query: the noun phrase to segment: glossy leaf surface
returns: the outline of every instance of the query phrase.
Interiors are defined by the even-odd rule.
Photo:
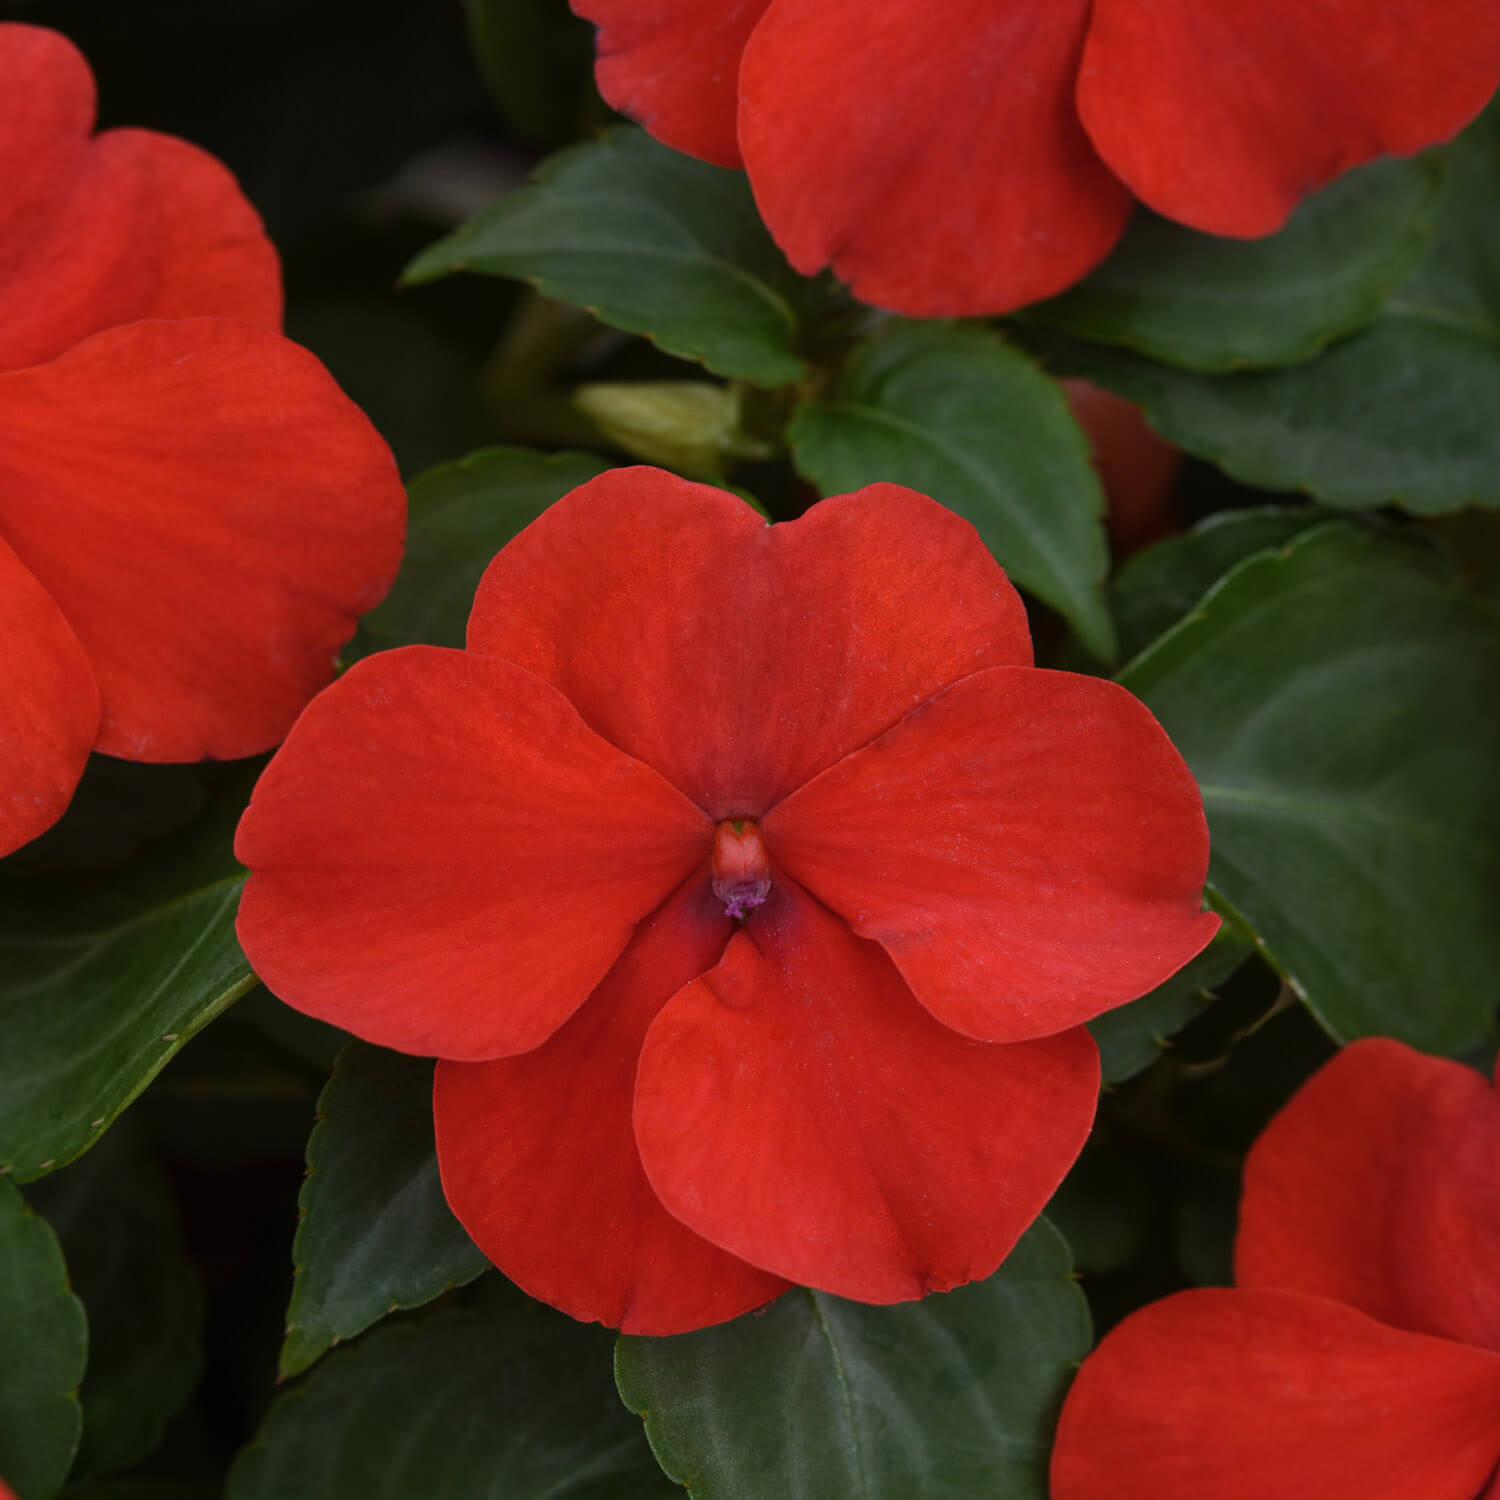
[[[5,994],[6,1039],[0,1054],[0,1167],[24,1181],[69,1161],[87,1149],[187,1040],[253,984],[253,977],[234,937],[234,916],[243,874],[231,856],[231,834],[247,786],[238,776],[221,789],[220,802],[192,827],[151,844],[120,868],[85,877],[57,872],[0,874],[0,991]]]
[[[1052,1424],[1074,1367],[1090,1346],[1089,1315],[1072,1276],[1068,1249],[1055,1230],[1041,1221],[1025,1236],[999,1271],[986,1281],[914,1303],[876,1308],[797,1288],[766,1309],[721,1326],[667,1340],[621,1338],[616,1359],[618,1383],[628,1405],[643,1415],[651,1442],[666,1472],[701,1500],[942,1500],[959,1495],[997,1495],[1012,1500],[1043,1500]]]
[[[478,1276],[489,1264],[447,1207],[440,1184],[433,1141],[432,1062],[352,1041],[345,1049],[319,1101],[319,1120],[308,1143],[308,1171],[299,1198],[300,1219],[293,1248],[296,1273],[279,1367],[283,1377],[302,1372],[335,1343],[353,1337],[396,1308],[414,1308]]]
[[[1389,1034],[1430,1052],[1455,1054],[1479,1044],[1494,1022],[1494,975],[1500,967],[1500,927],[1494,922],[1493,893],[1500,881],[1500,720],[1493,711],[1500,687],[1500,615],[1463,589],[1441,558],[1424,548],[1336,522],[1242,564],[1190,616],[1132,664],[1120,678],[1154,710],[1199,780],[1214,842],[1209,888],[1255,933],[1267,955],[1336,1038]]]
[[[1070,291],[1034,310],[1038,320],[1080,338],[1124,347],[1179,368],[1209,373],[1298,363],[1312,357],[1334,340],[1366,325],[1426,252],[1444,178],[1441,160],[1389,160],[1350,174],[1303,203],[1285,229],[1264,239],[1242,240],[1200,234],[1140,209],[1121,244],[1102,267]]]
[[[1454,172],[1439,218],[1436,245],[1426,262],[1393,295],[1378,318],[1361,334],[1336,344],[1318,359],[1289,369],[1199,376],[1120,351],[1075,346],[1060,358],[1070,373],[1086,376],[1143,405],[1154,426],[1174,444],[1209,460],[1245,483],[1274,491],[1303,490],[1331,507],[1352,508],[1395,504],[1420,515],[1446,514],[1471,505],[1500,508],[1500,426],[1492,418],[1500,406],[1500,111],[1490,110],[1453,149]]]
[[[73,1287],[84,1303],[89,1323],[89,1357],[81,1394],[84,1416],[83,1438],[73,1472],[74,1480],[123,1468],[154,1449],[168,1421],[187,1400],[199,1377],[202,1294],[197,1271],[187,1258],[170,1183],[140,1136],[130,1128],[132,1117],[77,1163],[34,1184],[26,1193],[34,1209],[45,1216],[63,1245]]]
[[[609,1336],[526,1299],[498,1276],[491,1276],[464,1299],[377,1330],[356,1346],[333,1355],[274,1404],[253,1443],[241,1453],[230,1476],[228,1500],[368,1500],[431,1496],[451,1500],[667,1500],[675,1493],[657,1469],[636,1419],[622,1407],[609,1382]]]
[[[76,1392],[84,1372],[88,1333],[82,1305],[68,1288],[66,1267],[56,1236],[46,1222],[31,1212],[14,1184],[0,1177],[0,1471],[23,1500],[48,1500],[60,1487],[77,1447],[83,1418]]]
[[[1119,632],[1122,656],[1128,660],[1183,618],[1227,571],[1258,551],[1285,545],[1302,532],[1330,520],[1330,513],[1315,507],[1265,507],[1214,514],[1190,532],[1167,538],[1130,558],[1110,582],[1110,602]]]
[[[526,279],[549,297],[587,308],[609,325],[649,336],[667,352],[698,361],[719,374],[773,387],[797,379],[806,369],[796,349],[799,324],[797,304],[807,285],[790,270],[761,224],[745,176],[672,152],[638,130],[621,130],[552,158],[542,167],[534,185],[507,196],[416,258],[406,272],[407,282],[420,283],[463,270]]]
[[[861,347],[832,391],[800,408],[787,434],[796,464],[826,495],[847,492],[877,481],[895,481],[933,497],[971,522],[1014,582],[1063,612],[1091,651],[1106,657],[1113,649],[1113,632],[1100,590],[1107,563],[1103,494],[1089,460],[1088,442],[1069,414],[1061,391],[1021,353],[978,328],[939,324],[898,323]]]

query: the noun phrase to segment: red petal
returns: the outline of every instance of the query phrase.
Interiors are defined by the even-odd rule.
[[[92,661],[105,708],[98,749],[130,759],[161,761],[248,756],[278,743],[305,702],[332,677],[334,653],[389,587],[401,555],[405,495],[387,446],[312,356],[276,334],[221,320],[138,323],[96,335],[50,364],[0,375],[0,532],[61,608]]]
[[[599,26],[596,78],[602,96],[616,109],[641,122],[658,139],[675,148],[729,168],[741,164],[735,130],[740,58],[747,40],[771,0],[571,0],[574,11]]]
[[[1244,0],[1096,0],[1079,81],[1078,104],[1086,128],[1105,161],[1148,205],[1175,220],[1212,233],[1248,237],[1270,234],[1281,226],[1302,197],[1351,167],[1386,153],[1408,154],[1450,137],[1476,116],[1500,82],[1500,7],[1488,0]]]
[[[1248,1156],[1236,1257],[1238,1282],[1295,1289],[1344,1301],[1396,1327],[1500,1350],[1500,1093],[1469,1067],[1419,1054],[1395,1040],[1373,1039],[1354,1043],[1323,1067],[1274,1118]]]
[[[1021,600],[967,522],[911,491],[885,483],[817,504],[797,522],[771,527],[733,495],[652,469],[611,470],[566,496],[498,555],[481,584],[469,626],[469,649],[510,658],[557,685],[599,733],[674,782],[716,820],[758,816],[789,791],[878,734],[949,681],[985,666],[1030,662],[1030,643]]]
[[[49,220],[66,201],[84,154],[95,113],[95,88],[88,64],[76,47],[60,33],[39,27],[13,22],[0,23],[0,178],[6,185],[0,201],[0,275],[8,274],[27,243],[26,226]]]
[[[1268,1291],[1202,1290],[1177,1295],[1139,1311],[1108,1335],[1080,1371],[1064,1406],[1052,1459],[1051,1500],[1419,1500],[1473,1500],[1500,1455],[1500,1359],[1486,1352],[1384,1327],[1351,1308],[1306,1295]]]
[[[1107,523],[1113,554],[1122,559],[1181,528],[1173,503],[1173,490],[1183,462],[1183,454],[1155,432],[1146,421],[1139,407],[1110,391],[1083,379],[1063,380],[1072,414],[1089,436],[1094,464],[1106,491],[1108,502]]]
[[[538,1046],[578,1007],[609,970],[638,923],[707,858],[713,829],[673,788],[593,735],[559,693],[511,663],[438,648],[408,647],[362,661],[309,706],[262,777],[239,829],[235,855],[252,870],[239,913],[239,938],[258,973],[284,1001],[372,1041],[406,1051],[475,1061]]]
[[[1081,1148],[1093,1118],[1099,1075],[1097,1051],[1084,1030],[1010,1047],[973,1042],[939,1025],[917,1004],[881,948],[854,938],[846,926],[784,877],[731,943],[719,965],[672,997],[648,1032],[637,1080],[635,1128],[648,1178],[669,1210],[706,1239],[787,1279],[867,1302],[890,1303],[946,1289],[991,1274],[1043,1207]]]
[[[916,316],[964,316],[1005,311],[1065,289],[1103,259],[1120,236],[1131,209],[1130,197],[1100,161],[1076,117],[1073,90],[1090,0],[845,0],[774,0],[747,47],[741,71],[740,143],[764,219],[796,269],[808,274],[830,264],[863,301]]]
[[[90,142],[95,93],[86,62],[67,39],[37,27],[0,25],[0,175],[11,201],[0,216],[4,236],[0,259],[0,370],[49,360],[92,333],[140,318],[218,315],[276,328],[281,318],[281,292],[278,260],[257,215],[226,168],[206,153],[180,140],[141,130],[111,131]]]
[[[99,720],[99,695],[88,660],[58,607],[4,543],[0,540],[0,857],[9,853],[50,827],[67,807],[93,744]]]
[[[1060,1032],[1144,993],[1176,971],[1207,944],[1220,923],[1200,909],[1210,845],[1200,797],[1192,775],[1149,711],[1123,688],[1098,678],[1004,666],[966,678],[915,710],[891,730],[796,792],[761,824],[772,859],[846,919],[859,936],[881,942],[920,1001],[944,1024],[980,1040],[1011,1042]]]
[[[779,1295],[786,1284],[712,1247],[668,1214],[650,1188],[640,1163],[630,1122],[636,1066],[648,1025],[672,994],[719,960],[733,926],[701,877],[695,875],[646,923],[583,1008],[540,1048],[523,1056],[476,1064],[443,1062],[437,1072],[435,1103],[439,1160],[448,1201],[480,1248],[520,1287],[575,1317],[650,1336],[683,1332],[732,1318]]]

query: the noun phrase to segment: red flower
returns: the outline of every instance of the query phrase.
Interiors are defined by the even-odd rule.
[[[314,359],[278,334],[281,300],[276,254],[227,170],[193,145],[143,130],[115,130],[91,138],[95,90],[86,62],[62,36],[29,25],[0,24],[0,502],[0,855],[48,828],[66,807],[90,750],[148,762],[245,756],[272,747],[332,671],[333,654],[390,584],[400,556],[405,501],[388,449]]]
[[[1272,1122],[1247,1160],[1236,1260],[1237,1289],[1185,1292],[1139,1311],[1113,1331],[1085,1363],[1065,1405],[1053,1460],[1052,1500],[1410,1500],[1500,1500],[1500,1095],[1465,1066],[1423,1056],[1392,1040],[1354,1043],[1315,1075]]]
[[[1103,259],[1122,232],[1135,197],[1171,219],[1216,234],[1254,238],[1278,229],[1301,198],[1350,167],[1385,153],[1408,154],[1451,136],[1478,113],[1500,82],[1500,6],[1488,0],[734,0],[572,0],[576,12],[600,24],[598,82],[605,97],[669,145],[727,166],[746,165],[765,221],[797,270],[808,274],[830,264],[864,301],[921,317],[1001,312],[1063,290]]]
[[[644,468],[611,471],[565,497],[494,559],[476,596],[465,652],[411,646],[362,661],[310,706],[261,780],[238,834],[237,855],[252,871],[238,918],[244,948],[272,990],[299,1008],[389,1047],[437,1055],[437,1148],[448,1201],[481,1247],[520,1286],[575,1315],[650,1334],[686,1330],[738,1315],[798,1281],[871,1302],[906,1300],[990,1274],[1044,1204],[1087,1136],[1098,1088],[1097,1052],[1080,1022],[1149,989],[1205,945],[1218,920],[1199,911],[1208,835],[1192,776],[1142,704],[1106,680],[1033,669],[1022,603],[969,525],[922,496],[888,484],[822,502],[794,523],[772,527],[728,493]]]
[[[1089,437],[1094,462],[1107,498],[1106,523],[1114,557],[1121,560],[1180,529],[1171,498],[1182,464],[1183,454],[1155,432],[1137,406],[1112,392],[1081,378],[1062,381],[1072,414]]]

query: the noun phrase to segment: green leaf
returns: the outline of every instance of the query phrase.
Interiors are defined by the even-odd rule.
[[[1174,445],[1210,461],[1247,485],[1274,491],[1304,491],[1330,507],[1358,509],[1395,503],[1416,514],[1443,515],[1471,505],[1500,506],[1500,425],[1492,417],[1500,407],[1500,340],[1482,339],[1471,332],[1387,312],[1368,329],[1309,364],[1278,371],[1203,378],[1115,351],[1079,349],[1062,356],[1067,373],[1083,375],[1142,405],[1152,425]]]
[[[1142,1253],[1148,1242],[1155,1205],[1152,1176],[1142,1158],[1132,1150],[1095,1136],[1058,1188],[1046,1210],[1048,1220],[1060,1231],[1070,1248],[1076,1270],[1087,1277],[1120,1270]]]
[[[523,138],[548,145],[575,134],[593,100],[592,71],[594,48],[594,28],[572,14],[565,0],[464,0],[472,50],[498,107]]]
[[[351,399],[367,415],[395,454],[403,475],[410,475],[456,452],[462,452],[494,434],[475,380],[480,359],[451,332],[440,327],[418,307],[391,298],[388,279],[377,290],[343,289],[299,295],[287,310],[286,335],[315,353]]]
[[[463,647],[468,616],[479,580],[495,553],[560,497],[609,467],[603,460],[581,453],[545,454],[522,448],[494,447],[428,470],[410,483],[407,549],[396,583],[385,601],[365,618],[356,655],[390,646],[415,643]]]
[[[1129,659],[1178,622],[1227,571],[1258,551],[1285,545],[1299,534],[1330,519],[1330,513],[1317,507],[1266,507],[1213,514],[1191,531],[1168,538],[1134,555],[1121,568],[1110,585],[1110,601],[1120,638],[1122,655]]]
[[[191,828],[152,844],[124,866],[87,878],[59,873],[0,874],[0,990],[5,996],[5,1045],[0,1048],[0,1168],[26,1180],[72,1160],[87,1149],[187,1040],[254,983],[234,936],[234,917],[244,874],[232,859],[233,828],[248,789],[248,774],[238,772],[221,787],[217,805]]]
[[[319,1101],[319,1118],[307,1145],[308,1170],[299,1197],[300,1219],[292,1251],[296,1274],[279,1365],[282,1377],[302,1372],[338,1341],[354,1337],[394,1309],[416,1307],[480,1275],[489,1264],[448,1208],[440,1184],[433,1137],[433,1063],[352,1041],[344,1050]]]
[[[665,352],[701,362],[716,373],[770,387],[798,380],[806,368],[796,351],[800,301],[809,286],[791,271],[761,223],[745,176],[671,151],[637,129],[618,129],[599,140],[556,155],[543,164],[534,184],[506,197],[418,256],[405,273],[407,283],[425,282],[462,270],[525,279],[551,298],[587,308],[607,324],[652,338]]]
[[[1454,166],[1452,186],[1445,198],[1433,252],[1394,297],[1386,312],[1392,317],[1447,326],[1490,344],[1500,340],[1500,103],[1493,103],[1452,148]]]
[[[1099,1016],[1087,1024],[1100,1050],[1103,1080],[1107,1085],[1122,1082],[1147,1068],[1168,1044],[1168,1039],[1214,999],[1213,991],[1230,978],[1254,950],[1254,944],[1225,924],[1207,949],[1171,978],[1142,998]]]
[[[1500,923],[1495,922],[1494,893],[1500,886],[1500,735],[1500,613],[1462,589],[1442,559],[1419,547],[1342,522],[1303,534],[1280,552],[1260,552],[1227,576],[1186,619],[1128,667],[1119,679],[1153,709],[1199,779],[1213,838],[1210,893],[1255,934],[1266,955],[1337,1039],[1390,1034],[1428,1052],[1456,1055],[1481,1043],[1494,1021],[1494,974],[1500,970]]]
[[[165,1174],[133,1131],[122,1125],[76,1164],[33,1185],[27,1192],[33,1207],[46,1217],[61,1241],[74,1286],[88,1312],[89,1358],[81,1393],[84,1418],[83,1438],[71,1478],[76,1480],[126,1467],[156,1448],[168,1420],[183,1406],[197,1383],[201,1360],[202,1291],[184,1248],[174,1198]]]
[[[797,1288],[765,1310],[714,1328],[672,1338],[624,1337],[617,1346],[616,1371],[622,1397],[642,1417],[662,1468],[698,1500],[948,1500],[961,1495],[1043,1500],[1052,1429],[1067,1385],[1090,1344],[1089,1311],[1071,1275],[1067,1246],[1044,1220],[1030,1230],[995,1276],[948,1294],[891,1307],[872,1307]]]
[[[1109,556],[1102,521],[1104,499],[1083,433],[1070,415],[1063,392],[1018,351],[978,327],[900,322],[862,346],[832,392],[800,408],[787,431],[797,468],[826,494],[846,492],[877,481],[894,481],[930,495],[969,520],[1014,581],[1063,612],[1089,650],[1106,659],[1114,653],[1113,628],[1100,591]]]
[[[1283,370],[1207,377],[1169,368],[1123,352],[1074,344],[1053,352],[1060,367],[1096,381],[1143,405],[1154,427],[1178,446],[1212,461],[1245,483],[1271,490],[1304,490],[1330,506],[1353,508],[1397,504],[1422,515],[1446,514],[1473,505],[1500,507],[1500,310],[1500,111],[1492,110],[1454,147],[1454,176],[1440,215],[1437,245],[1428,262],[1394,295],[1372,326],[1310,363]]]
[[[1303,203],[1282,232],[1259,240],[1236,240],[1196,233],[1141,209],[1117,250],[1097,271],[1062,296],[1028,311],[1028,317],[1083,339],[1122,346],[1180,368],[1204,372],[1295,364],[1313,357],[1328,344],[1367,325],[1427,251],[1444,178],[1442,158],[1383,161],[1347,175]]]
[[[657,1470],[636,1419],[620,1406],[609,1381],[609,1335],[528,1300],[496,1274],[459,1296],[465,1305],[444,1305],[379,1329],[350,1349],[338,1351],[276,1401],[253,1443],[238,1457],[230,1476],[228,1500],[368,1500],[378,1495],[447,1500],[667,1500],[675,1493]]]
[[[56,1237],[46,1222],[31,1213],[14,1184],[0,1177],[0,1473],[24,1500],[47,1500],[61,1487],[77,1446],[84,1416],[76,1392],[85,1370],[87,1327],[83,1307],[68,1288],[65,1262]]]

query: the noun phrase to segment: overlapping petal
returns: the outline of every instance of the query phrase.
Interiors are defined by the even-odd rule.
[[[541,1043],[577,1009],[623,951],[634,927],[707,858],[712,826],[662,778],[599,739],[555,689],[511,663],[438,648],[408,647],[362,661],[310,705],[261,779],[239,829],[235,854],[253,871],[241,902],[237,931],[253,966],[274,992],[298,1008],[384,1046],[472,1061],[524,1051]]]
[[[0,370],[50,360],[89,335],[121,323],[149,317],[224,316],[271,328],[280,326],[281,292],[278,260],[257,216],[228,171],[210,155],[185,142],[144,130],[115,130],[91,140],[95,92],[87,63],[66,38],[42,28],[12,23],[0,25],[0,177],[7,185],[7,203],[0,211]]]
[[[1211,940],[1219,919],[1200,910],[1210,842],[1193,775],[1147,709],[1127,691],[1100,678],[1000,666],[965,678],[918,708],[889,731],[791,795],[762,824],[772,857],[865,938],[881,942],[920,1001],[944,1024],[975,1038],[1008,1043],[1057,1033],[1144,993],[1176,971]]]
[[[636,1135],[650,1183],[671,1212],[710,1241],[789,1280],[868,1302],[904,1301],[989,1275],[1040,1211],[1082,1146],[1092,1121],[1100,1071],[1095,1047],[1083,1030],[1011,1047],[974,1042],[940,1025],[915,1001],[881,947],[855,938],[844,923],[783,877],[713,969],[676,994],[651,1024],[641,1057],[635,1108]]]
[[[1500,9],[1490,0],[1421,0],[1420,5],[1368,0],[1095,0],[1078,87],[1078,108],[1094,144],[1111,168],[1148,206],[1182,223],[1217,234],[1254,237],[1279,229],[1301,198],[1349,168],[1386,153],[1407,154],[1452,136],[1478,113],[1500,83]]]
[[[1240,1285],[1288,1288],[1337,1299],[1397,1328],[1430,1334],[1500,1351],[1500,1093],[1469,1067],[1423,1055],[1393,1040],[1371,1039],[1354,1043],[1317,1072],[1270,1123],[1248,1157],[1235,1261]]]
[[[662,142],[728,168],[741,164],[736,135],[737,76],[744,45],[771,0],[665,0],[645,7],[639,0],[571,0],[574,11],[599,26],[596,77],[601,94],[615,108],[642,122]]]
[[[1090,9],[1089,0],[800,0],[774,0],[746,47],[740,77],[740,145],[765,222],[796,268],[808,274],[830,264],[863,301],[921,317],[1002,312],[1062,290],[1101,261],[1121,235],[1132,206],[1130,196],[1100,160],[1079,122],[1072,95]]]
[[[717,962],[734,927],[700,875],[694,877],[641,927],[614,967],[580,1011],[542,1046],[521,1056],[477,1064],[439,1063],[435,1094],[438,1153],[447,1200],[479,1246],[517,1285],[577,1318],[599,1321],[629,1333],[663,1335],[698,1328],[736,1316],[780,1294],[786,1284],[709,1244],[668,1214],[650,1187],[641,1166],[631,1122],[636,1066],[648,1025],[672,994]]]
[[[796,268],[810,274],[830,264],[863,301],[915,316],[995,314],[1050,295],[1075,282],[1108,254],[1123,228],[1134,195],[1171,219],[1218,234],[1252,237],[1275,232],[1301,199],[1349,168],[1388,153],[1408,154],[1450,138],[1477,115],[1500,81],[1500,11],[1488,0],[1391,5],[1371,0],[1232,0],[1209,6],[1189,0],[752,0],[575,0],[575,10],[601,24],[598,75],[604,95],[671,145],[726,165],[746,164],[766,222]]]
[[[274,333],[221,319],[138,322],[93,336],[51,363],[0,374],[0,532],[61,609],[93,665],[104,705],[98,748],[127,758],[156,761],[239,757],[278,743],[304,704],[332,675],[334,655],[394,578],[402,547],[406,500],[385,443],[314,358]]]
[[[0,539],[0,857],[11,852],[50,827],[67,807],[95,739],[99,718],[99,695],[87,657],[57,605]]]
[[[787,793],[872,738],[951,681],[988,666],[1029,664],[1030,644],[1023,605],[970,525],[927,498],[890,484],[823,501],[796,522],[770,527],[747,505],[727,493],[648,468],[612,470],[567,495],[498,555],[480,586],[469,627],[469,649],[508,658],[554,683],[603,737],[661,772],[713,818],[757,817]]]
[[[1064,1405],[1052,1461],[1052,1500],[1409,1500],[1474,1500],[1500,1460],[1500,1355],[1387,1327],[1346,1306],[1306,1294],[1266,1290],[1206,1290],[1180,1294],[1135,1313],[1108,1336],[1083,1366]]]

